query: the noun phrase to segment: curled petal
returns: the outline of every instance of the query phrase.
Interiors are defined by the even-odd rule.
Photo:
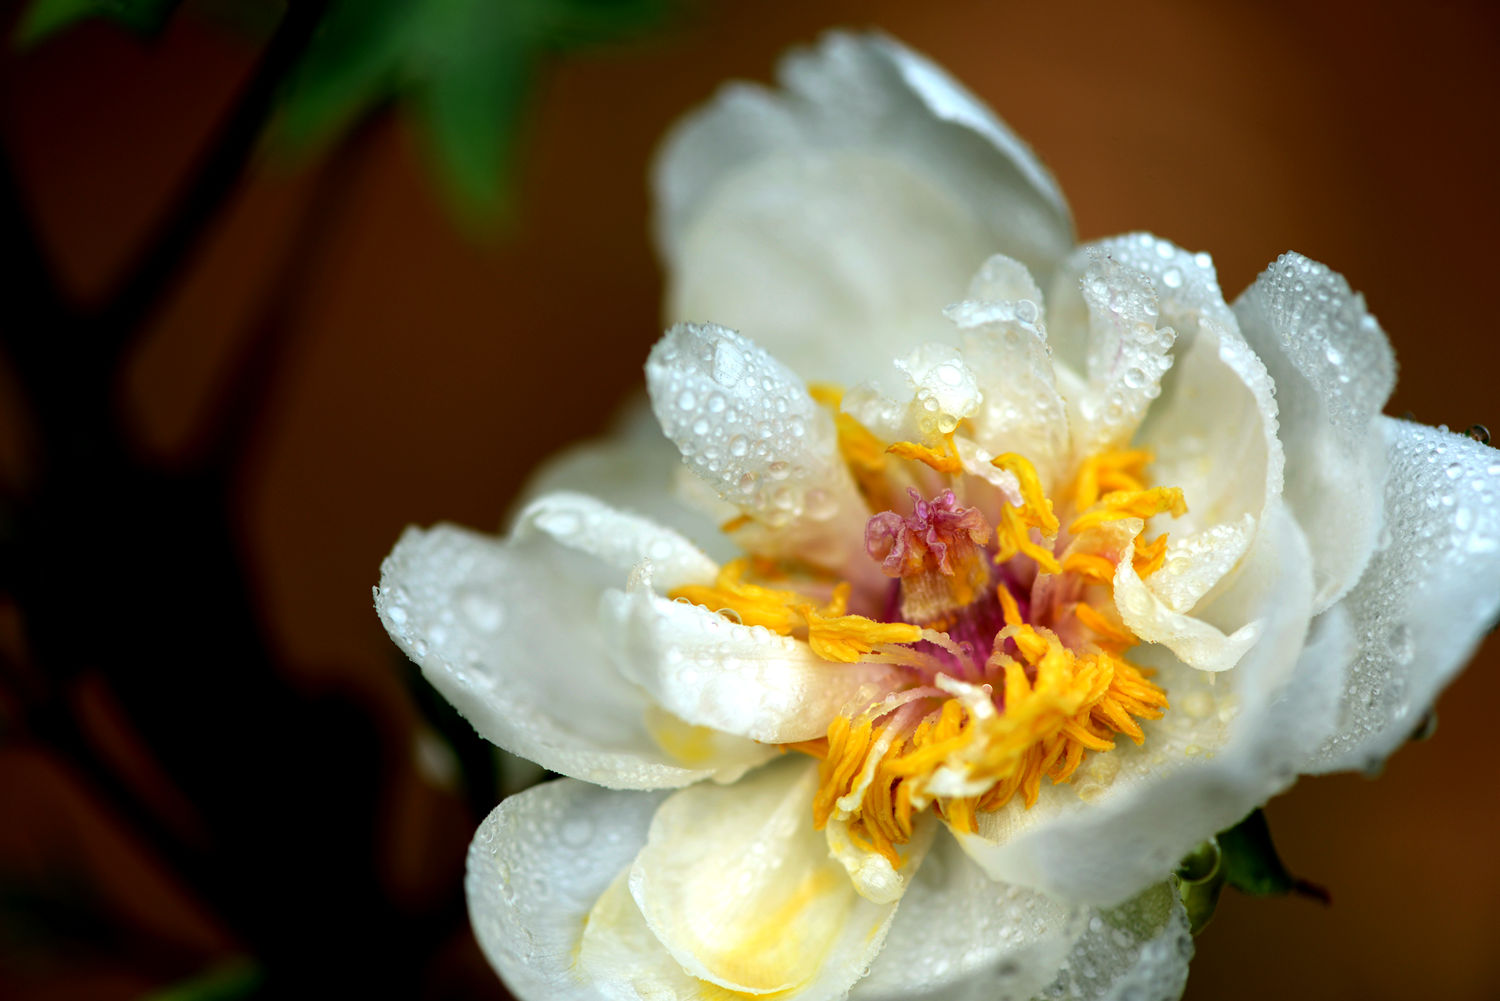
[[[1326,608],[1354,586],[1372,553],[1381,521],[1382,484],[1386,470],[1384,443],[1374,424],[1394,385],[1395,362],[1387,339],[1359,296],[1337,272],[1290,252],[1271,265],[1234,304],[1242,330],[1276,384],[1282,442],[1287,454],[1285,497],[1308,534],[1317,570],[1317,611]]]

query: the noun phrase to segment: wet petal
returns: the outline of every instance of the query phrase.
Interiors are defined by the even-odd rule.
[[[1027,1001],[1055,980],[1059,967],[1086,926],[1089,910],[1066,904],[1024,888],[995,882],[985,875],[946,832],[942,831],[901,901],[886,944],[867,978],[856,985],[852,999],[863,1001]]]
[[[670,600],[651,593],[612,591],[603,596],[603,616],[615,626],[613,651],[622,672],[643,687],[658,703],[686,721],[761,741],[782,743],[823,737],[832,718],[863,689],[891,684],[892,669],[878,665],[834,663],[817,657],[805,642],[758,627],[739,625],[705,607]]]
[[[588,916],[602,892],[625,870],[645,840],[650,819],[667,794],[613,791],[568,778],[542,784],[505,800],[481,824],[469,848],[465,886],[471,922],[482,950],[519,1001],[598,1001],[611,996],[603,983],[584,980],[575,965]]]
[[[1394,386],[1395,362],[1387,339],[1359,296],[1337,272],[1290,252],[1274,262],[1236,302],[1235,308],[1243,333],[1275,381],[1282,441],[1287,453],[1285,496],[1309,536],[1317,571],[1317,610],[1322,611],[1357,582],[1374,548],[1382,514],[1382,485],[1386,469],[1384,441],[1373,425]]]
[[[650,929],[690,975],[730,989],[758,993],[793,990],[800,999],[841,998],[868,967],[884,941],[896,904],[874,904],[858,895],[842,866],[830,857],[824,835],[814,829],[809,806],[818,781],[816,763],[794,757],[756,771],[732,787],[704,784],[683,790],[662,804],[630,875],[630,889]]]
[[[1216,676],[1191,668],[1162,651],[1139,648],[1131,659],[1159,670],[1153,681],[1166,689],[1173,707],[1162,719],[1142,723],[1147,738],[1142,746],[1122,743],[1109,753],[1089,756],[1070,785],[1044,785],[1036,805],[1028,810],[1015,801],[995,813],[979,814],[979,833],[960,837],[961,844],[991,876],[1076,900],[1107,906],[1142,890],[1171,870],[1193,845],[1230,825],[1290,783],[1308,755],[1331,729],[1348,649],[1348,632],[1341,618],[1324,616],[1312,642],[1304,649],[1311,599],[1310,574],[1286,577],[1276,601],[1264,602],[1260,639],[1231,671]],[[1256,550],[1243,576],[1248,583],[1274,579],[1280,565],[1307,565],[1307,545],[1291,517],[1275,508],[1266,534],[1278,544]]]
[[[645,368],[654,411],[667,435],[677,445],[688,468],[752,520],[740,541],[749,549],[769,555],[787,555],[822,564],[849,576],[871,573],[857,543],[869,513],[839,457],[832,415],[812,399],[801,379],[751,340],[714,324],[678,324],[655,345]]]
[[[1104,250],[1089,246],[1076,250],[1059,277],[1076,276],[1078,286],[1056,290],[1051,298],[1053,314],[1049,317],[1049,336],[1055,338],[1070,327],[1087,329],[1082,362],[1086,381],[1069,401],[1074,461],[1129,442],[1159,390],[1162,378],[1174,361],[1170,350],[1177,334],[1161,320],[1158,294],[1149,277],[1114,259]],[[1086,320],[1075,311],[1080,289]]]
[[[550,458],[528,480],[516,509],[545,494],[560,492],[582,493],[599,498],[614,508],[643,516],[682,535],[719,562],[727,562],[737,554],[736,548],[719,526],[736,512],[716,510],[723,503],[710,493],[712,503],[702,503],[699,491],[682,490],[683,484],[699,488],[699,482],[684,468],[678,450],[664,435],[643,394],[624,409],[607,436],[574,444]]]
[[[1042,478],[1044,488],[1064,476],[1069,444],[1069,428],[1066,405],[1059,392],[1038,304],[1030,298],[1010,301],[972,300],[950,306],[946,313],[959,329],[964,359],[975,374],[983,401],[973,420],[975,439],[992,454],[1013,452],[1027,456]],[[991,285],[1001,283],[993,274]],[[990,271],[998,270],[991,261]]]
[[[425,676],[488,740],[557,772],[616,788],[656,788],[680,786],[714,774],[715,764],[685,767],[656,743],[643,720],[649,704],[643,693],[614,670],[597,615],[598,594],[611,573],[609,566],[555,539],[534,523],[507,543],[453,526],[407,530],[382,566],[381,584],[376,590],[376,609],[393,639],[422,669]]]
[[[1380,547],[1354,589],[1335,607],[1348,612],[1358,645],[1340,710],[1339,732],[1320,749],[1311,771],[1374,767],[1408,738],[1441,689],[1467,661],[1500,610],[1500,452],[1444,430],[1383,418],[1378,422],[1387,446],[1390,471],[1385,490],[1385,524]]]
[[[750,333],[806,377],[852,384],[869,377],[912,345],[945,337],[940,308],[960,297],[976,264],[997,250],[1022,261],[1045,282],[1073,239],[1067,209],[1053,179],[1028,148],[990,112],[930,62],[885,37],[831,33],[815,48],[790,54],[780,68],[781,92],[742,83],[726,87],[712,102],[677,126],[664,145],[654,177],[658,200],[657,234],[669,272],[668,318],[718,321]]]

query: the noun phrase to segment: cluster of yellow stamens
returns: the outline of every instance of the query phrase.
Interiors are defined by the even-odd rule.
[[[1115,735],[1123,734],[1139,745],[1145,736],[1137,720],[1160,718],[1167,707],[1166,695],[1140,668],[1104,649],[1078,654],[1062,645],[1055,633],[1023,623],[1014,599],[1001,589],[1007,625],[998,639],[1013,641],[1019,658],[996,652],[991,661],[1003,671],[1003,711],[995,711],[987,690],[965,686],[908,729],[897,712],[881,724],[869,713],[836,717],[823,740],[798,743],[794,748],[821,757],[820,790],[814,802],[814,822],[819,829],[840,812],[850,819],[849,837],[862,848],[880,852],[898,869],[903,862],[897,848],[911,839],[913,814],[934,801],[952,826],[974,832],[977,812],[998,810],[1019,794],[1028,807],[1036,802],[1044,776],[1059,784],[1070,781],[1087,753],[1113,750]],[[940,783],[970,794],[945,796],[935,790]]]
[[[671,591],[670,597],[702,605],[728,615],[749,626],[762,626],[778,634],[806,639],[814,653],[825,660],[853,664],[882,645],[912,643],[921,638],[922,627],[907,622],[879,622],[863,616],[846,614],[850,585],[844,582],[835,587],[828,601],[819,607],[799,592],[745,581],[750,561],[742,558],[723,565],[713,585],[689,585]]]
[[[1168,706],[1165,692],[1122,655],[1137,642],[1106,599],[1128,542],[1133,544],[1132,566],[1143,576],[1162,566],[1168,537],[1121,539],[1118,522],[1186,512],[1180,489],[1149,486],[1144,472],[1151,454],[1137,450],[1106,451],[1083,461],[1072,483],[1059,493],[1066,529],[1031,462],[1014,452],[995,457],[991,465],[1015,479],[1009,498],[983,515],[955,500],[964,472],[952,431],[929,444],[885,443],[839,408],[840,392],[814,386],[813,395],[835,410],[840,452],[873,511],[866,542],[902,601],[860,599],[869,610],[883,604],[888,621],[848,612],[852,587],[827,581],[812,586],[822,600],[785,586],[787,568],[738,560],[724,566],[713,585],[681,587],[672,596],[806,642],[817,656],[844,664],[869,659],[910,668],[910,682],[876,703],[849,707],[832,721],[825,737],[782,746],[821,758],[820,787],[813,806],[817,827],[840,820],[854,843],[899,867],[917,815],[931,804],[957,829],[974,831],[978,813],[999,809],[1019,796],[1029,809],[1039,798],[1042,780],[1069,783],[1089,753],[1109,752],[1120,734],[1139,744],[1146,738],[1139,721],[1160,718]],[[893,513],[902,488],[912,495],[912,514]],[[1046,575],[1057,582],[1043,590],[1033,586]],[[947,590],[948,599],[931,599],[931,589]]]

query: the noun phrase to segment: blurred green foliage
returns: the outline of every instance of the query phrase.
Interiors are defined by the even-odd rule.
[[[332,0],[306,53],[287,79],[274,132],[281,147],[301,151],[321,151],[375,111],[393,105],[414,119],[424,137],[438,181],[463,221],[490,222],[504,210],[534,80],[546,57],[577,48],[635,36],[664,23],[683,0]],[[34,0],[19,22],[14,41],[27,46],[89,16],[110,18],[144,34],[158,31],[179,0]],[[273,0],[262,0],[270,18],[285,6]],[[234,21],[254,23],[242,9]],[[239,0],[238,7],[254,7],[250,0]]]
[[[181,0],[34,0],[17,23],[13,37],[16,44],[23,47],[33,45],[83,19],[97,17],[113,20],[136,32],[148,34],[158,30]]]
[[[379,0],[339,0],[333,4],[306,58],[293,76],[281,111],[281,136],[299,146],[328,142],[385,102],[397,102],[417,120],[428,143],[437,175],[455,205],[467,217],[491,218],[502,207],[514,165],[516,144],[539,63],[552,53],[629,36],[660,23],[673,5],[669,0]]]

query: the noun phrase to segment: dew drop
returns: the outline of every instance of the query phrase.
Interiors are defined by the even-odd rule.
[[[747,365],[743,353],[727,342],[721,341],[715,346],[713,362],[713,379],[725,388],[734,388],[744,377]]]

